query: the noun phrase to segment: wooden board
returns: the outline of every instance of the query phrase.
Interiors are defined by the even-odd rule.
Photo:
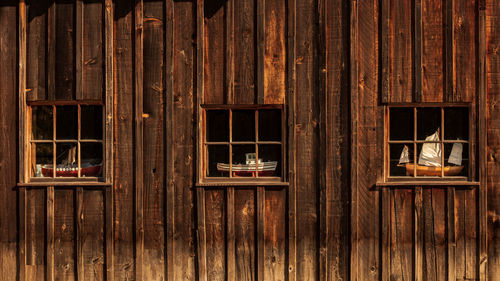
[[[285,66],[286,68],[285,53],[286,49],[285,42],[285,34],[286,18],[285,7],[286,1],[281,0],[279,1],[265,1],[265,34],[264,75],[264,103],[269,104],[283,104],[285,100]]]
[[[218,280],[222,281],[225,280],[226,268],[225,240],[226,238],[226,223],[225,192],[221,189],[213,189],[205,191],[205,216],[206,236],[207,258],[207,276],[208,280]]]
[[[204,102],[208,104],[223,104],[225,99],[224,90],[224,70],[225,66],[224,62],[225,52],[224,27],[225,29],[225,13],[223,1],[211,1],[206,3],[204,9],[205,13],[204,16],[205,20],[204,31],[204,82],[203,86],[204,90]]]
[[[447,278],[446,263],[446,232],[445,211],[446,201],[445,192],[443,189],[431,188],[423,190],[423,249],[423,268],[422,268],[424,280],[444,280]]]
[[[54,260],[54,280],[76,280],[75,255],[75,250],[74,243],[76,239],[75,234],[75,202],[74,198],[75,194],[73,190],[61,189],[55,191],[53,204],[54,208]]]
[[[46,83],[46,61],[47,39],[47,35],[46,31],[47,25],[47,13],[45,12],[48,6],[47,1],[28,1],[28,17],[27,40],[27,77],[26,86],[28,91],[27,100],[44,100],[47,98]]]
[[[82,58],[75,58],[82,60],[82,89],[81,98],[85,100],[99,100],[103,99],[104,87],[104,67],[103,50],[104,46],[103,41],[104,24],[103,9],[103,3],[98,1],[94,2],[89,1],[84,3],[83,12],[83,23]],[[75,46],[75,48],[79,48],[81,46]]]
[[[286,189],[279,190],[271,189],[267,189],[265,192],[265,200],[264,204],[265,212],[264,228],[263,232],[264,242],[264,251],[263,255],[264,259],[263,263],[264,265],[263,272],[264,280],[285,280],[285,270],[286,268],[285,259],[286,223]]]
[[[412,225],[413,215],[413,192],[409,189],[403,189],[401,190],[395,189],[391,191],[390,202],[391,214],[390,223],[391,227],[390,242],[390,272],[391,280],[412,280],[413,270],[422,270],[417,268],[413,269],[413,253],[414,233]]]
[[[55,33],[54,42],[48,42],[55,45],[55,69],[54,73],[55,87],[55,99],[60,100],[70,100],[75,98],[75,82],[74,77],[75,59],[74,54],[75,48],[73,36],[73,31],[75,27],[75,20],[74,16],[75,8],[75,4],[67,2],[59,2],[55,4]]]
[[[105,213],[104,206],[104,192],[100,190],[83,190],[82,215],[83,215],[82,236],[82,251],[84,280],[93,280],[91,281],[105,280],[104,232]]]
[[[255,190],[237,189],[235,191],[234,200],[235,250],[236,269],[235,280],[248,281],[252,281],[257,280],[256,273],[256,254],[255,249],[256,213],[255,206],[256,194]]]

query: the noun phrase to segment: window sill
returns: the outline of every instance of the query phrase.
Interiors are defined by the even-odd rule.
[[[480,182],[475,181],[459,180],[455,180],[452,179],[448,180],[416,180],[412,181],[404,180],[395,181],[377,182],[376,185],[378,187],[395,187],[428,186],[452,187],[454,186],[471,187],[479,186]]]
[[[241,187],[254,187],[263,186],[267,187],[269,186],[284,187],[289,186],[289,183],[275,180],[204,180],[204,181],[196,183],[196,187],[236,187],[234,186]]]
[[[17,183],[17,187],[45,187],[49,186],[60,187],[108,187],[112,186],[112,183],[103,181],[99,178],[95,178],[75,179],[71,178],[57,179],[55,180],[51,179],[31,178],[30,182],[24,183]]]

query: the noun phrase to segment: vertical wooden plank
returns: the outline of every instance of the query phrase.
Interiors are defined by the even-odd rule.
[[[75,80],[74,76],[75,60],[74,54],[75,50],[75,45],[73,32],[75,28],[75,20],[74,16],[75,10],[75,3],[71,2],[58,2],[54,1],[55,9],[55,25],[53,28],[55,31],[55,46],[54,51],[55,59],[55,100],[71,100],[75,98],[74,92],[75,90]]]
[[[75,5],[75,47],[74,45],[75,51],[75,95],[77,100],[81,100],[83,97],[82,83],[83,76],[82,78],[83,56],[83,22],[84,14],[83,0],[77,0]]]
[[[424,259],[423,276],[425,280],[444,280],[447,278],[446,269],[447,265],[446,258],[447,255],[446,250],[446,211],[445,213],[446,202],[445,191],[440,188],[428,188],[423,191],[423,219],[424,241],[423,239]]]
[[[83,280],[88,281],[95,281],[106,280],[105,273],[105,238],[104,234],[105,224],[105,191],[100,189],[95,190],[91,189],[86,189],[83,191],[82,212],[82,226],[83,230],[82,234],[83,246],[82,244],[83,272]]]
[[[445,92],[444,96],[446,101],[451,102],[458,101],[455,90],[455,59],[454,61],[455,54],[454,47],[455,43],[454,36],[454,0],[445,0],[444,15],[444,26],[445,32],[444,39],[445,47],[444,52],[445,56],[444,60],[445,66],[444,72],[445,70],[444,84]]]
[[[136,267],[136,281],[143,281],[144,243],[144,206],[143,167],[144,163],[143,152],[143,145],[144,139],[143,130],[143,69],[144,71],[143,62],[143,1],[139,0],[135,2],[134,15],[134,44],[135,48],[134,53],[134,87],[135,85],[134,93],[135,101],[134,105],[135,121],[135,195],[135,233],[136,259],[135,263]]]
[[[104,77],[105,99],[105,154],[104,158],[105,162],[105,168],[104,175],[107,182],[113,182],[113,174],[114,168],[113,164],[114,156],[113,158],[114,148],[113,143],[114,121],[113,114],[115,110],[113,80],[114,82],[114,67],[113,63],[114,41],[113,33],[114,29],[113,14],[113,5],[112,0],[104,0],[104,54],[105,58],[104,63]],[[104,193],[105,215],[105,268],[106,272],[105,276],[107,281],[114,281],[114,202],[113,194],[114,186],[106,188]]]
[[[296,98],[295,94],[296,84],[296,47],[295,43],[296,35],[296,5],[295,0],[289,0],[286,7],[287,19],[287,32],[286,47],[287,51],[286,80],[286,98],[285,96],[287,118],[288,136],[287,142],[288,146],[287,152],[288,160],[288,176],[289,186],[287,190],[288,209],[287,220],[288,224],[287,243],[287,261],[286,280],[291,281],[295,281],[297,270],[296,262],[297,258],[296,227],[296,189],[295,185],[296,181],[296,169],[295,148],[296,132],[295,128],[296,124],[295,115],[296,108],[295,104]]]
[[[257,79],[256,74],[257,70],[256,50],[257,46],[255,41],[256,35],[256,2],[258,0],[245,0],[241,1],[234,1],[233,9],[234,13],[234,64],[236,65],[234,75],[234,84],[233,103],[238,104],[251,104],[255,103],[257,94]]]
[[[226,94],[225,99],[227,104],[233,104],[234,98],[234,83],[235,63],[234,56],[235,52],[234,48],[235,46],[234,35],[235,37],[234,28],[234,24],[235,20],[234,17],[235,13],[234,8],[235,0],[230,0],[226,2],[225,21],[226,52],[225,65],[225,92]]]
[[[197,235],[198,257],[198,270],[199,280],[208,281],[207,264],[207,250],[206,233],[205,218],[206,220],[205,213],[205,190],[202,188],[197,188],[197,216],[198,222]]]
[[[351,0],[350,11],[350,78],[351,84],[350,111],[350,128],[351,134],[350,141],[351,161],[350,170],[351,194],[351,259],[350,274],[351,280],[359,280],[359,265],[358,261],[359,257],[358,234],[359,236],[358,223],[358,170],[357,159],[358,153],[357,151],[358,143],[358,83],[359,79],[358,74],[358,28],[358,4],[357,0]]]
[[[72,189],[56,189],[54,192],[54,201],[53,205],[54,213],[54,280],[63,280],[72,281],[76,280],[77,274],[77,270],[75,266],[77,263],[77,256],[75,244],[76,236],[75,207],[75,191]],[[93,281],[88,279],[86,280]]]
[[[382,43],[381,50],[381,76],[382,74],[381,82],[381,90],[382,88],[381,97],[381,102],[386,103],[390,101],[390,85],[391,53],[391,48],[390,44],[391,40],[390,27],[391,13],[391,4],[392,4],[390,0],[381,0],[381,39]]]
[[[390,194],[396,192],[384,187],[382,191],[382,239],[381,243],[382,251],[382,258],[381,263],[382,267],[381,270],[382,280],[390,280],[391,272],[391,227],[394,222],[391,219],[391,197],[395,195]]]
[[[114,51],[114,59],[113,64],[115,71],[114,76],[116,88],[114,92],[114,112],[115,116],[113,129],[114,149],[114,157],[113,182],[113,198],[112,205],[114,213],[113,221],[114,241],[113,257],[114,261],[114,280],[124,280],[135,277],[134,258],[135,243],[134,238],[134,222],[135,216],[133,208],[134,204],[134,164],[133,138],[129,137],[134,135],[134,105],[133,101],[134,93],[134,74],[133,70],[134,60],[133,56],[134,52],[133,41],[134,35],[134,7],[130,1],[114,2],[115,21],[111,16],[108,23],[114,23],[114,28],[113,39],[114,47],[110,50]],[[113,59],[112,53],[106,53],[106,61],[109,55]],[[113,7],[109,0],[109,8]]]
[[[390,239],[389,249],[390,253],[390,272],[391,280],[412,280],[415,270],[420,270],[413,267],[413,250],[414,240],[413,217],[414,213],[413,188],[407,189],[393,189],[390,200]]]
[[[266,43],[265,38],[265,30],[266,24],[265,20],[266,10],[265,12],[266,4],[266,0],[257,0],[256,20],[257,24],[256,38],[257,54],[256,60],[257,58],[257,104],[265,104],[265,89],[264,87],[265,83],[264,79],[265,71],[265,47]]]
[[[83,187],[77,187],[76,191],[75,200],[76,230],[76,264],[77,280],[80,281],[85,280],[84,277],[85,268],[84,265],[84,257],[83,253],[84,241],[83,242],[84,232],[83,226],[84,222],[83,203]]]
[[[286,270],[285,257],[286,219],[286,189],[273,189],[269,188],[265,190],[265,211],[264,240],[264,246],[265,250],[264,257],[264,280],[285,280],[285,272]]]
[[[24,281],[28,280],[27,273],[27,267],[26,269],[27,261],[27,245],[26,241],[27,235],[27,226],[26,228],[28,222],[27,217],[27,193],[26,188],[20,188],[18,195],[18,201],[19,223],[19,240],[18,253],[19,259],[18,257],[19,271],[19,281]]]
[[[54,186],[47,186],[46,205],[47,214],[46,221],[46,237],[47,241],[46,256],[47,261],[46,262],[46,281],[54,281],[54,264],[55,248],[54,241],[55,243],[54,236],[54,224],[55,226],[54,219]]]
[[[27,245],[26,249],[27,261],[26,265],[27,271],[26,280],[45,280],[48,278],[47,253],[48,246],[47,231],[47,188],[29,189],[27,192],[27,206],[26,241]]]
[[[206,241],[206,252],[207,280],[224,281],[226,277],[227,270],[226,265],[226,215],[227,209],[225,203],[225,193],[223,189],[210,189],[205,191],[205,219]]]
[[[26,82],[28,91],[27,100],[44,100],[47,98],[46,85],[46,66],[47,40],[47,13],[48,1],[28,1],[28,13],[27,17],[31,20],[25,24],[27,24],[27,51],[27,78]]]
[[[224,1],[206,1],[204,5],[204,43],[203,52],[204,50],[204,93],[205,103],[216,104],[221,104],[225,103],[225,81],[224,72],[225,66],[224,62],[225,52],[225,31],[224,33],[225,25],[224,23],[225,17]]]
[[[173,0],[165,0],[165,22],[164,26],[165,30],[165,69],[164,73],[165,77],[165,126],[165,143],[173,139],[173,132],[174,128],[173,123],[174,102],[173,83],[174,61],[174,5]],[[175,214],[174,209],[174,149],[173,145],[165,144],[166,159],[165,168],[165,191],[166,195],[165,208],[165,216],[166,226],[165,230],[166,236],[166,273],[165,280],[170,281],[175,280],[175,272],[174,267],[175,259],[174,236],[175,227],[174,222],[174,218]]]
[[[487,187],[486,187],[488,176],[487,164],[488,154],[488,146],[487,131],[488,127],[487,104],[487,87],[486,82],[487,77],[486,62],[487,57],[486,48],[486,0],[479,0],[478,5],[478,62],[477,66],[478,70],[478,78],[477,82],[478,92],[477,102],[478,110],[478,158],[479,165],[478,174],[481,187],[478,191],[478,217],[479,235],[478,268],[479,280],[487,280],[488,260],[488,252],[487,229],[488,224],[487,217],[487,204],[488,200],[487,195]]]
[[[104,98],[105,87],[103,87],[105,75],[104,70],[104,59],[103,54],[105,42],[103,42],[104,38],[104,24],[103,11],[105,7],[104,1],[87,1],[84,6],[83,17],[83,29],[82,33],[83,39],[83,49],[81,53],[82,58],[77,60],[82,63],[82,79],[82,98],[86,100],[103,100]]]
[[[443,13],[444,8],[442,1],[422,1],[422,80],[422,101],[427,102],[442,102],[444,99],[444,77],[443,73],[444,57],[444,49],[443,22],[444,24]]]
[[[19,179],[21,183],[25,183],[27,180],[28,169],[26,169],[28,161],[25,152],[28,151],[26,145],[27,141],[26,120],[26,71],[27,41],[26,35],[27,23],[26,4],[24,0],[20,0],[19,3],[18,31],[19,59],[18,76],[19,74],[18,83],[18,91],[19,131]]]
[[[423,227],[423,191],[421,186],[416,186],[414,192],[414,254],[414,281],[423,281],[423,267],[424,263],[423,250],[423,236],[424,232]]]
[[[468,1],[455,1],[453,7],[453,35],[455,75],[455,91],[454,95],[456,101],[465,102],[471,102],[476,99],[477,75],[477,49],[478,45],[476,40],[478,27],[477,6],[478,1],[474,0]]]
[[[47,100],[55,100],[56,96],[56,5],[54,0],[48,4],[49,6],[47,12],[47,74]]]
[[[422,86],[422,52],[423,48],[422,29],[422,0],[414,0],[414,13],[413,17],[414,21],[413,24],[414,36],[413,40],[414,44],[413,51],[413,58],[414,56],[413,65],[414,80],[413,91],[413,102],[419,102],[423,101]]]
[[[236,263],[235,226],[235,194],[234,187],[228,187],[226,190],[226,206],[227,228],[226,244],[227,274],[227,281],[236,281]]]
[[[449,187],[446,191],[447,205],[446,203],[447,219],[446,217],[447,225],[447,261],[448,265],[447,266],[448,280],[456,280],[456,229],[455,222],[456,218],[455,207],[455,187]]]
[[[257,281],[261,281],[264,280],[265,264],[265,241],[264,233],[266,221],[265,206],[265,191],[264,187],[257,187],[256,209],[257,221],[256,233],[257,239]]]
[[[256,189],[235,189],[234,211],[235,231],[235,258],[236,280],[247,281],[253,281],[257,280],[256,257],[256,221]]]

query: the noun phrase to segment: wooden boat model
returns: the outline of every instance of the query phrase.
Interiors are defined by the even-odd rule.
[[[80,177],[96,177],[101,174],[102,164],[100,163],[98,164],[82,163],[82,167],[80,169]],[[60,164],[56,166],[56,177],[78,177],[78,169],[77,165]],[[44,177],[53,177],[53,165],[43,165],[41,171]]]
[[[223,163],[217,163],[217,170],[223,173],[228,173],[231,171],[233,177],[255,177],[257,172],[259,177],[273,176],[275,172],[277,165],[277,161],[270,161],[262,162],[261,158],[256,165],[255,153],[245,153],[246,159],[245,164],[233,164],[231,168],[229,164]]]
[[[416,171],[416,176],[456,176],[460,174],[464,167],[461,163],[462,161],[462,155],[463,145],[460,143],[454,143],[447,162],[451,164],[443,167],[441,163],[441,144],[436,142],[439,141],[439,128],[435,133],[427,137],[425,141],[433,141],[428,143],[423,144],[419,157],[418,164],[410,163],[409,156],[408,147],[405,145],[401,154],[398,166],[401,167],[405,167],[406,171],[406,175],[413,176]]]

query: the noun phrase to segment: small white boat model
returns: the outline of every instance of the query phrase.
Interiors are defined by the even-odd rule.
[[[441,158],[442,152],[440,143],[438,143],[439,139],[439,128],[435,133],[425,138],[426,141],[436,141],[434,142],[424,143],[419,156],[418,164],[410,163],[409,156],[408,147],[405,145],[401,154],[398,166],[406,168],[406,174],[412,176],[416,170],[418,176],[440,176],[444,173],[444,176],[455,176],[460,174],[464,167],[461,163],[462,161],[462,155],[463,147],[462,143],[454,143],[449,157],[447,162],[454,165],[450,165],[442,167],[441,162]]]
[[[256,161],[256,153],[245,153],[246,159],[245,164],[233,164],[231,170],[233,177],[255,177],[257,172],[259,177],[273,176],[277,166],[277,161],[268,161],[264,162],[260,159]],[[230,173],[230,165],[226,163],[217,163],[217,170],[224,173]]]

